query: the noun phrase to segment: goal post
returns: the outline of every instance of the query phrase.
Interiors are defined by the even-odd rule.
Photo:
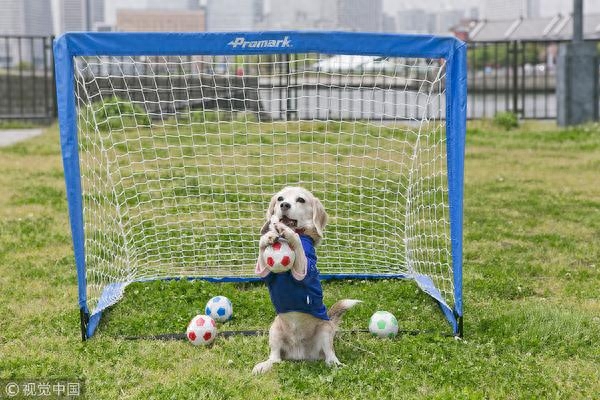
[[[61,146],[77,275],[83,340],[92,336],[104,310],[119,301],[129,283],[160,279],[204,279],[217,282],[257,280],[253,273],[260,226],[271,195],[286,185],[304,186],[322,200],[330,218],[318,256],[322,279],[383,278],[409,278],[438,302],[455,335],[462,335],[462,233],[464,146],[466,123],[466,45],[455,38],[418,35],[283,31],[274,32],[192,33],[68,33],[54,40],[54,52]]]

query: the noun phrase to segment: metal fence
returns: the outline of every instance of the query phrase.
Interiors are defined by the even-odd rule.
[[[555,92],[556,84],[556,58],[558,51],[558,44],[554,42],[514,42],[479,42],[469,43],[468,60],[468,117],[473,119],[489,117],[493,117],[496,113],[505,111],[512,112],[523,118],[545,119],[557,117]]]
[[[500,112],[512,112],[524,119],[555,119],[557,115],[556,84],[556,63],[560,41],[492,41],[468,43],[468,119],[490,118]],[[56,107],[52,53],[53,37],[35,36],[0,36],[0,119],[51,120],[56,117]],[[300,82],[274,82],[261,82],[261,87],[266,94],[273,90],[285,91],[288,100],[281,103],[281,118],[298,118],[303,116],[289,111],[297,108],[298,91],[304,87]],[[352,98],[364,96],[364,104],[373,103],[373,90],[354,90]],[[292,71],[297,67],[291,58],[288,65],[283,67],[279,61],[272,67]],[[352,118],[371,118],[374,111],[364,106],[364,115],[353,113]],[[385,103],[392,100],[398,96],[383,97]],[[265,88],[265,84],[273,84],[272,89]],[[273,112],[275,119],[279,113]],[[600,54],[600,41],[596,41],[599,47]]]
[[[468,107],[468,117],[472,119],[492,117],[497,113],[506,111],[514,113],[524,119],[555,119],[557,115],[556,80],[558,48],[561,42],[551,41],[505,41],[501,42],[469,42],[468,61],[468,88],[469,92]]]
[[[55,88],[53,68],[52,47],[53,37],[47,36],[0,36],[0,120],[30,120],[49,121],[55,118],[57,114],[55,96]]]

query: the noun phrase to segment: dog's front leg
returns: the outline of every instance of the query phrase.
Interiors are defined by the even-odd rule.
[[[335,334],[335,327],[328,325],[330,326],[324,326],[319,332],[317,338],[318,341],[317,346],[320,347],[323,353],[325,362],[327,366],[343,366],[343,363],[340,362],[336,355],[334,351],[333,342]]]
[[[273,348],[269,357],[267,360],[257,364],[253,369],[253,374],[256,374],[254,375],[265,373],[269,371],[275,363],[277,363],[281,362],[281,358],[279,354],[275,354],[275,350]]]
[[[280,222],[275,222],[273,226],[278,235],[282,237],[287,240],[290,246],[294,248],[294,249],[298,247],[302,247],[300,239],[298,234],[291,229],[291,228]]]
[[[257,364],[253,369],[253,374],[259,374],[268,372],[274,364],[282,361],[281,355],[282,351],[283,343],[283,339],[281,331],[278,326],[279,322],[277,318],[272,325],[269,331],[269,343],[271,351],[268,359],[267,360]]]
[[[273,225],[278,234],[288,241],[290,247],[294,250],[295,256],[294,264],[292,265],[292,269],[295,278],[299,280],[303,279],[306,274],[307,268],[307,262],[305,253],[299,235],[286,225],[278,222]]]
[[[323,349],[325,360],[326,365],[331,367],[336,366],[336,367],[343,366],[344,364],[340,362],[335,353],[333,348],[333,344],[331,342],[330,344],[324,347]]]
[[[278,237],[277,232],[273,229],[266,229],[264,234],[260,237],[259,242],[259,255],[256,266],[255,273],[262,277],[266,276],[269,272],[263,256],[264,251],[267,246],[271,245],[277,241]]]
[[[278,234],[277,232],[273,230],[269,230],[259,238],[259,249],[262,253],[267,246],[271,245],[276,242],[278,238]]]

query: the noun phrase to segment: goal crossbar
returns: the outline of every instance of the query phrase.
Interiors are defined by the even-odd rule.
[[[111,56],[116,57],[159,56],[248,56],[265,54],[276,55],[315,53],[332,55],[341,54],[387,57],[408,57],[445,60],[444,111],[447,185],[451,276],[453,295],[451,303],[442,295],[431,277],[417,272],[392,274],[362,273],[322,274],[323,279],[356,278],[378,278],[397,277],[414,279],[422,290],[437,301],[456,334],[462,335],[462,247],[464,147],[466,124],[466,48],[464,43],[454,38],[425,35],[402,35],[335,32],[307,32],[279,31],[275,32],[182,33],[68,33],[54,40],[54,53],[61,146],[78,283],[79,306],[82,314],[82,335],[84,339],[92,336],[104,308],[112,304],[109,298],[121,295],[127,283],[117,282],[107,284],[92,311],[88,303],[88,278],[86,274],[86,238],[82,187],[78,114],[79,105],[76,96],[75,57]],[[248,276],[225,277],[201,275],[187,277],[187,279],[205,279],[217,281],[248,281],[256,279]]]

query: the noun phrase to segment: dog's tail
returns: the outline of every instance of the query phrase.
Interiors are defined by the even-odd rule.
[[[336,326],[340,324],[341,318],[346,311],[362,301],[358,300],[350,299],[344,299],[337,302],[329,309],[327,314],[330,319]]]

